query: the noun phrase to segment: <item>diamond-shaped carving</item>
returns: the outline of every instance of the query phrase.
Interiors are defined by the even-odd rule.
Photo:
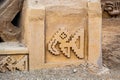
[[[68,35],[63,32],[60,36],[62,39],[65,39],[67,36]]]

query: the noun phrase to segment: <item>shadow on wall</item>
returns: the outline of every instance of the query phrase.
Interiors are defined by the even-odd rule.
[[[4,41],[0,36],[0,42],[4,42]]]
[[[21,12],[20,10],[11,22],[15,27],[20,27],[19,24],[20,20],[20,16]]]

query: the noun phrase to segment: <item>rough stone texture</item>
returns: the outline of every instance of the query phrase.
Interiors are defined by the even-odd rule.
[[[118,18],[115,18],[111,19],[103,19],[103,26],[104,24],[103,29],[103,62],[108,68],[113,69],[116,71],[120,70],[120,25],[119,27],[120,23],[119,24],[120,19]]]
[[[102,57],[101,56],[101,10],[99,1],[95,0],[94,1],[80,0],[72,0],[74,1],[68,0],[54,0],[56,1],[50,0],[41,0],[37,1],[31,0],[26,0],[26,1],[23,8],[21,24],[23,29],[23,43],[25,43],[28,48],[29,52],[30,70],[38,69],[47,67],[51,67],[67,65],[72,64],[79,64],[85,61],[87,61],[96,65],[100,67],[102,65],[101,62]]]
[[[1,0],[0,3],[0,36],[3,41],[14,41],[19,40],[20,36],[20,29],[15,26],[11,23],[14,18],[21,9],[22,7],[23,0]]]
[[[8,72],[4,74],[1,74],[0,72],[0,80],[9,80],[7,79],[12,80],[16,80],[14,79],[21,80],[100,80],[104,79],[105,80],[109,79],[111,80],[111,79],[115,80],[119,80],[120,77],[119,74],[116,73],[116,75],[115,73],[113,77],[112,74],[113,74],[111,71],[111,74],[107,74],[105,73],[101,75],[97,75],[88,71],[85,65],[81,65],[77,66],[71,65],[73,66],[68,66],[59,68],[45,69],[38,70],[34,71],[26,72],[27,71],[21,72]],[[75,73],[74,70],[77,70]]]

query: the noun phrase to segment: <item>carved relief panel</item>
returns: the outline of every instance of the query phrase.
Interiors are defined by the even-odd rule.
[[[27,45],[29,52],[29,60],[30,70],[40,69],[40,68],[56,66],[66,65],[80,63],[85,61],[89,61],[91,63],[98,65],[98,61],[100,61],[101,57],[100,58],[101,52],[101,6],[99,0],[98,2],[94,2],[95,0],[92,2],[87,0],[40,0],[36,2],[35,0],[26,0],[26,3],[23,9],[22,20],[24,32],[23,36],[24,36],[23,42]]]
[[[78,62],[80,60],[84,60],[85,56],[84,50],[85,38],[85,34],[84,30],[85,30],[87,26],[86,25],[87,18],[86,17],[87,15],[85,10],[81,7],[76,9],[67,7],[68,6],[57,6],[57,8],[55,7],[47,7],[46,12],[46,33],[46,45],[45,62],[48,63],[69,63]],[[64,8],[65,10],[62,9]]]
[[[106,1],[102,0],[102,6],[103,14],[103,18],[112,17],[116,18],[119,17],[120,17],[120,1],[118,0],[108,0]]]
[[[1,55],[0,60],[0,72],[13,71],[19,70],[18,71],[28,70],[28,56],[26,55],[6,55],[8,56]]]
[[[18,42],[2,42],[4,43],[0,43],[0,72],[13,71],[22,71],[30,69],[29,68],[29,60],[28,56],[29,56],[28,52],[28,48],[23,44]]]
[[[15,70],[21,71],[28,70],[28,56],[26,55],[9,55],[7,56],[1,56],[0,59],[0,72],[13,71],[17,71]]]
[[[70,33],[65,29],[59,29],[54,35],[52,39],[48,44],[48,48],[49,52],[52,52],[50,53],[56,56],[61,54],[59,53],[63,53],[64,56],[68,58],[72,57],[71,56],[71,51],[73,51],[77,58],[82,59],[80,58],[84,58],[84,30],[80,30],[76,31],[73,35],[71,34],[70,36]],[[58,50],[57,48],[58,46]]]

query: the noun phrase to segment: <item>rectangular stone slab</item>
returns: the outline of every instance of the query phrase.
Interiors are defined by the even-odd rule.
[[[92,63],[97,66],[102,67],[102,51],[101,47],[102,41],[101,37],[102,33],[101,34],[102,29],[101,31],[102,26],[101,28],[102,24],[102,17],[101,19],[102,15],[100,14],[102,14],[101,10],[101,6],[99,2],[88,2],[88,31],[89,29],[88,34],[89,39],[88,43],[89,41],[88,48],[88,62],[89,60],[91,64]]]
[[[24,33],[23,34],[23,43],[26,44],[27,48],[28,46],[29,54],[29,60],[30,70],[33,70],[41,68],[39,66],[40,64],[44,64],[45,60],[44,62],[45,57],[44,56],[45,50],[44,46],[46,45],[44,44],[45,38],[45,31],[44,33],[45,29],[45,10],[44,6],[39,6],[35,5],[34,6],[35,0],[34,3],[31,4],[31,1],[33,0],[29,1],[31,0],[27,0],[24,5],[26,5],[23,8],[22,17],[23,15],[22,19],[21,24],[22,22],[21,26],[23,26]]]
[[[0,55],[3,54],[28,54],[28,48],[26,47],[22,44],[18,42],[2,42],[4,43],[0,43]]]

